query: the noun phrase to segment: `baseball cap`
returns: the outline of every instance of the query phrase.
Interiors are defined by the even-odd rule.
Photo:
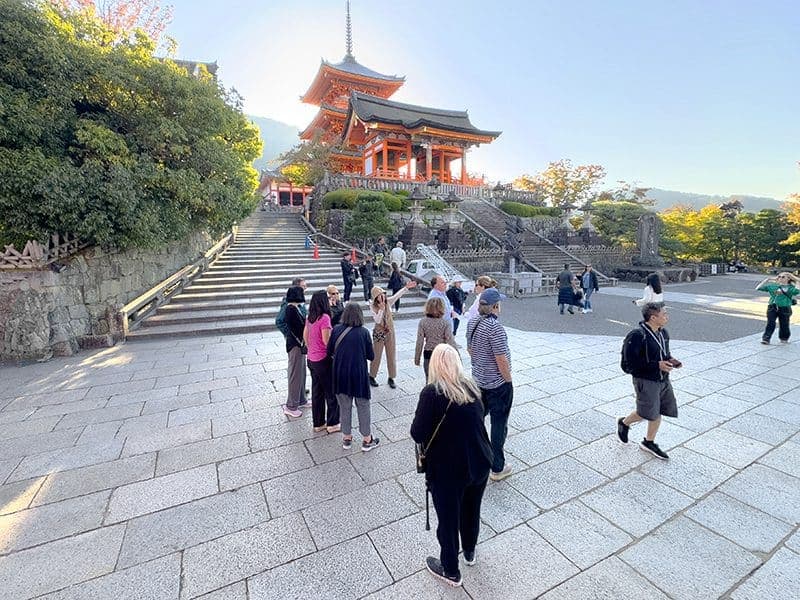
[[[502,294],[495,288],[488,288],[480,295],[480,299],[479,303],[483,305],[494,305],[503,300],[507,300],[507,296]]]

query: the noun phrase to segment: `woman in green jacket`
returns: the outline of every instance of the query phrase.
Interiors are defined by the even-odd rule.
[[[794,298],[800,291],[796,286],[800,279],[789,272],[781,272],[774,278],[767,278],[758,284],[756,290],[768,292],[770,296],[767,308],[767,324],[761,339],[761,344],[769,344],[771,337],[774,332],[777,319],[779,328],[779,338],[781,343],[788,344],[791,333],[789,324],[792,313],[792,306],[795,302]]]

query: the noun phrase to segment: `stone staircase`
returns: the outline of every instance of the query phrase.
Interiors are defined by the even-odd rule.
[[[522,245],[520,249],[525,260],[536,266],[543,275],[555,277],[562,271],[564,263],[570,263],[573,272],[579,272],[585,263],[572,256],[563,249],[530,230],[526,230],[522,236]],[[488,201],[476,199],[463,201],[459,207],[460,211],[476,222],[486,231],[502,242],[506,236],[506,221],[508,216]],[[600,284],[610,285],[613,281],[603,274],[595,270]]]
[[[257,211],[240,225],[236,241],[203,274],[154,314],[143,321],[141,327],[129,334],[128,340],[244,333],[275,330],[274,321],[285,293],[294,277],[303,277],[307,283],[306,302],[312,293],[333,283],[344,293],[340,267],[341,251],[319,247],[319,259],[313,259],[313,250],[305,248],[306,231],[298,215]],[[421,318],[425,297],[412,291],[402,299],[402,309],[394,318]],[[363,294],[360,279],[354,287],[351,300],[362,301]],[[385,286],[385,281],[376,280],[376,284]]]

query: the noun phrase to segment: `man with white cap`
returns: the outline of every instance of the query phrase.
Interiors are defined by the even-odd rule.
[[[493,462],[489,477],[494,481],[502,480],[511,474],[511,465],[506,464],[503,449],[507,434],[509,417],[513,398],[513,388],[511,370],[511,358],[506,331],[498,319],[500,312],[500,302],[507,298],[495,288],[488,288],[480,295],[478,316],[470,320],[467,327],[467,349],[471,357],[473,377],[481,390],[484,407],[484,416],[489,413],[491,422],[490,438],[493,450]]]

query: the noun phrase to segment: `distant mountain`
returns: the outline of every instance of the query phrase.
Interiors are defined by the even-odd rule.
[[[258,170],[275,167],[274,162],[279,155],[289,150],[299,143],[299,130],[294,126],[265,117],[246,115],[259,129],[264,145],[262,156],[254,161],[254,167]]]
[[[773,198],[742,195],[723,196],[719,195],[706,195],[651,188],[646,196],[656,201],[654,207],[656,211],[662,211],[677,204],[687,205],[697,209],[703,208],[709,204],[719,204],[735,200],[742,202],[744,212],[756,213],[763,209],[780,209],[782,202]]]

